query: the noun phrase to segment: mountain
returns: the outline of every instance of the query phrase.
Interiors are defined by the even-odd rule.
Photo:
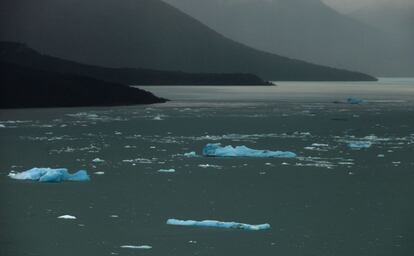
[[[392,1],[378,0],[374,6],[365,6],[347,14],[357,20],[358,20],[379,30],[389,38],[390,43],[393,48],[399,49],[395,57],[396,61],[393,63],[401,63],[400,68],[406,72],[401,72],[401,76],[414,76],[414,28],[413,30],[414,22],[414,1],[404,0],[396,0]]]
[[[23,42],[43,53],[83,63],[117,68],[124,67],[182,71],[187,72],[222,73],[252,73],[269,80],[375,80],[375,78],[365,74],[321,66],[256,50],[226,38],[175,8],[159,0],[36,0],[2,0],[0,4],[0,40]]]
[[[103,106],[126,105],[161,103],[166,102],[166,99],[160,98],[147,91],[115,83],[110,83],[86,77],[52,72],[25,67],[10,63],[0,61],[0,71],[2,75],[0,77],[0,108],[33,108],[56,107],[95,106]]]
[[[90,77],[110,82],[134,85],[270,85],[270,83],[264,81],[255,75],[249,74],[211,74],[199,73],[201,74],[179,72],[151,70],[145,69],[121,68],[108,68],[97,66],[87,65],[42,54],[20,43],[10,42],[0,42],[0,60],[32,68],[48,71],[56,72],[64,74],[70,74]]]
[[[207,1],[201,0],[164,0],[197,19],[227,37],[242,43],[264,51],[280,54],[312,62],[335,67],[356,70],[376,75],[414,75],[414,61],[411,55],[406,55],[407,49],[414,48],[404,43],[404,39],[396,37],[390,37],[374,26],[368,25],[353,18],[338,12],[319,0],[211,0]],[[373,4],[368,7],[372,9]]]

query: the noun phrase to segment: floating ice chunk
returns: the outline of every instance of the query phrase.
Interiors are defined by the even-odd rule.
[[[239,229],[255,231],[262,230],[270,229],[270,224],[263,224],[255,225],[233,222],[223,222],[215,220],[204,220],[202,221],[188,220],[168,219],[166,223],[166,224],[170,225],[185,226],[206,227],[220,228],[229,229]]]
[[[377,157],[382,158],[386,156],[383,154],[378,154]]]
[[[103,175],[106,173],[102,171],[97,171],[99,172],[94,172],[95,175]]]
[[[187,157],[197,157],[197,156],[196,152],[192,151],[193,152],[184,153],[184,156]]]
[[[214,168],[219,169],[222,167],[218,165],[203,164],[199,164],[198,166],[202,168]]]
[[[0,128],[6,128],[6,126],[2,124],[0,124]]]
[[[354,97],[350,97],[347,99],[347,103],[350,104],[359,104],[364,103],[364,100]]]
[[[203,155],[211,157],[259,157],[266,158],[264,157],[290,158],[294,158],[297,156],[295,153],[287,151],[279,151],[261,150],[257,150],[249,148],[245,146],[240,146],[232,147],[231,145],[222,147],[220,143],[215,144],[207,144],[203,149]]]
[[[56,169],[48,168],[33,168],[24,172],[16,173],[9,173],[9,177],[13,179],[24,180],[33,180],[41,182],[51,182],[72,181],[89,181],[90,179],[86,171],[84,170],[80,170],[73,174],[70,174],[66,168],[60,168]]]
[[[355,149],[370,148],[372,146],[372,142],[368,141],[352,141],[354,142],[349,142],[348,146],[353,149]]]
[[[74,220],[72,219],[77,219],[77,217],[70,215],[63,215],[56,218],[61,219],[69,219]]]
[[[158,171],[158,172],[163,173],[173,173],[177,171],[174,169],[161,169],[159,170]]]
[[[313,143],[312,146],[317,147],[327,147],[330,145],[327,144]]]
[[[105,160],[98,158],[96,158],[92,160],[92,162],[97,163],[101,163],[105,162]]]
[[[163,120],[161,115],[158,115],[154,117],[153,120],[159,121]]]
[[[152,249],[152,246],[146,245],[123,245],[121,246],[120,247],[120,248],[129,249]]]

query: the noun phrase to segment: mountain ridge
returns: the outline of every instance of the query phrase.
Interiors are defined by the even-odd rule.
[[[124,0],[121,4],[114,0],[100,0],[98,6],[96,0],[40,0],[35,2],[28,0],[14,0],[0,5],[2,25],[0,40],[24,42],[39,51],[55,56],[83,63],[112,67],[126,67],[191,72],[214,73],[252,73],[268,80],[328,81],[333,80],[351,81],[366,80],[376,80],[374,77],[358,72],[337,69],[309,63],[260,51],[228,39],[205,26],[201,23],[166,3],[156,0]]]

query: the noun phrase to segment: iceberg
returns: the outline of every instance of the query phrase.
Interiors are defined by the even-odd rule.
[[[202,152],[204,156],[213,157],[250,157],[273,158],[271,157],[280,158],[294,158],[298,156],[294,153],[289,151],[279,151],[261,150],[257,150],[249,148],[245,146],[238,146],[234,147],[230,145],[222,147],[220,143],[214,144],[208,144],[204,147]]]
[[[123,245],[121,246],[120,247],[120,248],[129,249],[152,249],[152,246],[146,245]]]
[[[166,223],[166,224],[170,225],[183,226],[207,227],[215,228],[232,229],[240,229],[252,231],[256,231],[270,229],[270,224],[264,224],[254,225],[242,223],[234,222],[223,222],[215,220],[204,220],[202,221],[188,220],[168,219]]]
[[[98,158],[96,158],[92,160],[92,162],[97,163],[101,163],[105,162],[105,160]]]
[[[352,142],[349,142],[348,146],[352,149],[359,149],[366,148],[370,148],[372,144],[372,142],[368,141],[356,141]]]
[[[89,181],[90,177],[85,170],[80,170],[75,173],[70,174],[66,168],[60,168],[56,169],[48,168],[36,168],[36,167],[26,171],[18,173],[9,173],[9,177],[13,179],[24,180],[32,180],[42,182],[51,182],[74,181]]]
[[[160,173],[173,173],[177,171],[174,169],[161,169],[157,171]]]
[[[184,153],[183,155],[186,157],[197,157],[197,156],[196,152],[192,151],[193,152]]]
[[[70,215],[63,215],[56,218],[61,219],[69,219],[73,220],[74,219],[78,219],[74,216]]]
[[[357,98],[353,97],[350,97],[347,99],[347,103],[350,104],[359,104],[364,103],[364,100]]]

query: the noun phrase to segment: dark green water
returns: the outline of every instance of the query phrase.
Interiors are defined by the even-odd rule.
[[[318,256],[347,255],[414,255],[414,159],[414,104],[407,102],[372,102],[361,105],[352,105],[311,102],[305,103],[276,101],[268,102],[219,104],[212,102],[202,103],[176,102],[148,107],[142,106],[135,107],[29,110],[9,110],[0,112],[0,168],[1,209],[0,216],[0,255],[249,255],[313,255]],[[301,156],[297,159],[272,159],[183,157],[183,153],[196,151],[199,155],[204,144],[211,142],[234,145],[245,145],[256,149],[289,150]],[[34,167],[67,167],[72,171],[84,168],[91,174],[91,182],[44,184],[10,179],[7,175],[10,171],[21,171]],[[254,232],[167,226],[165,222],[168,218],[233,221],[255,224],[271,223],[271,230]],[[371,141],[373,145],[369,149],[353,150],[346,145],[355,140]],[[151,245],[151,250],[121,249],[121,245]],[[56,217],[67,214],[76,216],[77,220],[63,220]],[[159,173],[157,170],[175,168],[175,173]],[[103,163],[93,163],[94,158],[104,159]],[[215,166],[204,168],[198,165],[209,164]],[[313,143],[328,145],[312,147]],[[152,120],[158,116],[161,120]],[[100,175],[93,172],[105,172]]]

